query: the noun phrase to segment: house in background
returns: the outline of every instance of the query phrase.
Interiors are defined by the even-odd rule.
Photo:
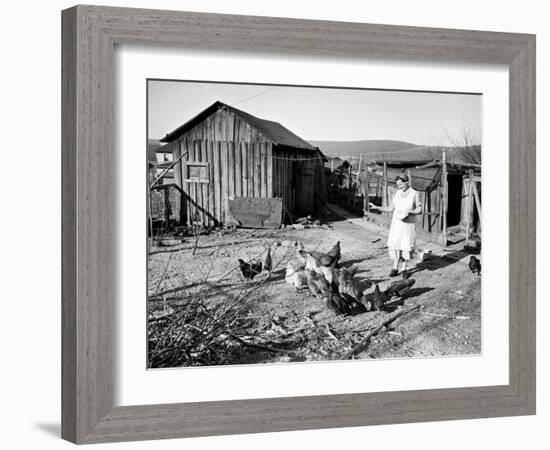
[[[198,218],[206,227],[226,223],[228,199],[235,197],[282,198],[284,216],[291,217],[312,214],[326,203],[326,192],[324,174],[324,156],[318,148],[311,145],[279,123],[259,118],[218,101],[164,137],[161,141],[172,153],[174,161],[181,160],[174,168],[174,182],[183,191],[182,221],[188,223]]]
[[[173,160],[173,156],[171,147],[168,147],[156,139],[148,139],[147,147],[148,165],[150,172],[150,178],[153,180],[165,171],[165,169],[169,167]],[[171,168],[163,177],[160,183],[165,184],[169,184],[174,183],[174,172]]]

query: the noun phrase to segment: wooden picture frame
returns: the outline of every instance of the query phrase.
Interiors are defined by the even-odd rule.
[[[87,443],[342,427],[411,422],[535,414],[535,35],[272,18],[88,6],[76,6],[62,12],[62,236],[62,438],[78,443]],[[113,306],[114,302],[113,221],[113,51],[116,43],[146,44],[197,49],[212,49],[361,58],[370,57],[424,61],[505,64],[509,69],[510,204],[509,355],[509,385],[408,391],[113,407]]]

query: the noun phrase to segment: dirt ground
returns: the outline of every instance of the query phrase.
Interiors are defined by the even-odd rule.
[[[313,296],[307,290],[299,292],[285,282],[286,263],[295,258],[294,241],[301,241],[308,250],[328,251],[336,241],[341,241],[342,267],[357,266],[356,280],[367,294],[372,293],[376,283],[383,290],[394,280],[389,278],[391,263],[385,245],[387,231],[372,224],[358,225],[333,213],[321,218],[324,226],[320,228],[268,230],[219,230],[200,238],[196,252],[192,255],[194,240],[188,236],[181,244],[170,247],[152,247],[149,258],[149,312],[152,317],[184,304],[197,295],[206,295],[207,301],[214,303],[227,296],[234,296],[246,289],[255,288],[246,301],[246,315],[256,320],[254,326],[262,328],[264,337],[270,335],[299,337],[292,347],[278,352],[262,351],[259,347],[241,354],[237,358],[225,363],[260,363],[339,359],[387,319],[403,310],[419,306],[381,329],[354,358],[393,358],[443,356],[481,353],[481,277],[470,272],[468,265],[469,255],[460,243],[445,249],[431,244],[432,253],[422,261],[415,261],[409,268],[416,282],[409,296],[383,311],[368,312],[354,316],[337,315],[327,308],[325,300]],[[262,273],[251,281],[244,278],[238,268],[238,257],[248,261],[261,255],[267,244],[275,248],[272,274]],[[258,330],[246,330],[253,337]]]

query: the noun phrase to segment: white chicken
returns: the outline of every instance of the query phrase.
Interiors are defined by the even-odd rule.
[[[286,270],[285,281],[289,284],[294,286],[296,290],[308,288],[308,281],[307,276],[304,270],[304,266],[300,262],[290,261],[287,265]]]

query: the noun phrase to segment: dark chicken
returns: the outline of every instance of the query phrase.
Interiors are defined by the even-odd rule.
[[[366,308],[363,304],[352,298],[346,296],[342,296],[336,292],[330,291],[327,296],[327,306],[337,314],[350,315],[354,315],[366,312]]]
[[[355,279],[354,278],[358,267],[352,267],[348,269],[346,268],[340,269],[335,271],[336,278],[333,280],[337,287],[340,295],[346,297],[350,297],[356,300],[360,299],[360,292]]]
[[[480,260],[476,257],[472,255],[469,262],[469,267],[472,273],[476,273],[481,276],[481,264]]]
[[[260,262],[255,261],[248,263],[241,259],[238,259],[240,270],[244,277],[248,279],[253,279],[257,274],[261,273],[263,264]]]
[[[344,314],[343,309],[344,309],[342,304],[344,300],[340,297],[338,293],[332,291],[328,293],[327,298],[327,307],[335,313],[339,315]]]
[[[371,308],[372,306],[372,310],[378,311],[379,310],[383,307],[385,303],[389,301],[391,299],[391,295],[389,295],[388,291],[381,292],[379,287],[377,284],[375,287]]]
[[[415,280],[410,278],[406,278],[392,283],[386,291],[386,292],[390,297],[395,295],[401,297],[405,296],[410,290],[411,287],[415,284]]]

